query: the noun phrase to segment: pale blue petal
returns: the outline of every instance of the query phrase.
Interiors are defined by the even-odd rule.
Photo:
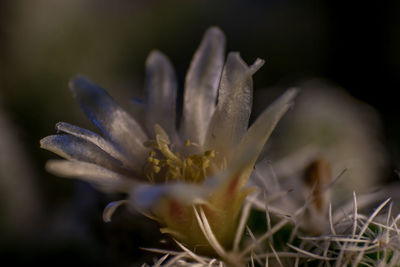
[[[183,115],[181,123],[181,133],[184,138],[189,139],[194,143],[203,144],[208,125],[215,108],[218,86],[224,61],[225,45],[225,36],[219,28],[214,27],[207,30],[200,45],[193,58],[185,81],[185,85],[183,109]]]
[[[56,123],[56,130],[59,132],[63,132],[77,137],[87,141],[94,144],[114,158],[122,162],[125,167],[136,171],[140,171],[142,166],[140,165],[135,165],[135,160],[124,155],[122,151],[120,151],[119,147],[113,144],[99,135],[86,129],[63,122]]]
[[[80,138],[67,134],[61,134],[55,135],[48,136],[40,140],[40,144],[41,148],[48,150],[64,158],[71,160],[76,160],[83,161],[96,164],[104,167],[118,172],[122,172],[126,173],[128,169],[125,169],[120,161],[112,157],[107,153],[92,143]]]
[[[70,82],[70,87],[81,107],[85,113],[91,120],[102,132],[106,137],[116,144],[128,155],[132,156],[137,159],[145,159],[145,155],[147,151],[143,144],[147,139],[147,137],[143,130],[137,122],[110,97],[103,89],[81,76],[80,76]]]

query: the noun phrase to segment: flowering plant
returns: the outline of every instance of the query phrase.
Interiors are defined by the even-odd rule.
[[[103,136],[70,124],[61,122],[56,125],[58,133],[41,139],[41,147],[57,154],[67,160],[50,160],[46,165],[47,170],[59,176],[77,178],[87,181],[105,192],[123,192],[129,195],[129,199],[110,203],[104,211],[104,219],[109,222],[112,214],[119,205],[128,203],[146,215],[158,221],[162,227],[161,232],[169,234],[189,247],[208,253],[216,253],[224,258],[224,249],[232,246],[238,215],[244,200],[253,189],[244,186],[262,149],[278,121],[289,108],[298,90],[289,90],[261,114],[255,122],[248,128],[252,104],[252,76],[264,63],[259,58],[249,67],[236,52],[229,53],[224,64],[225,36],[219,29],[214,27],[208,30],[195,54],[186,77],[182,117],[177,130],[176,112],[177,84],[175,74],[170,61],[160,51],[151,52],[146,62],[146,94],[144,124],[139,124],[139,118],[130,115],[117,104],[103,89],[81,76],[71,81],[70,88],[84,112],[100,130]]]

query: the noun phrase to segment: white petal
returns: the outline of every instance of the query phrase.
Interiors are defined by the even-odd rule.
[[[129,203],[128,200],[121,200],[117,201],[114,201],[108,204],[104,210],[103,213],[103,221],[106,222],[111,222],[111,218],[114,213],[117,209],[119,207],[122,205],[128,204]]]
[[[210,190],[205,187],[198,185],[183,183],[170,183],[168,184],[154,185],[146,184],[142,184],[135,186],[131,192],[130,199],[132,203],[136,209],[142,212],[148,212],[164,198],[172,199],[189,206],[195,203],[200,202],[210,193]]]
[[[279,98],[272,103],[257,119],[251,126],[244,136],[239,145],[236,155],[240,156],[243,153],[247,153],[249,147],[253,147],[254,149],[251,153],[251,166],[255,166],[254,165],[266,142],[277,124],[282,117],[287,111],[291,105],[293,100],[299,91],[295,87],[287,91]],[[251,168],[247,171],[251,172]]]
[[[253,84],[251,75],[263,65],[264,61],[258,59],[255,64],[249,67],[241,58],[238,52],[229,54],[222,74],[219,91],[218,103],[209,126],[205,144],[208,149],[213,149],[224,155],[228,155],[238,144],[247,130],[252,107]]]
[[[146,97],[147,101],[146,106],[146,125],[147,129],[151,134],[153,131],[154,124],[160,124],[170,135],[174,135],[176,132],[176,109],[177,87],[177,83],[174,70],[168,58],[159,51],[152,51],[148,57],[146,63]]]
[[[131,189],[137,182],[131,179],[125,177],[112,171],[102,167],[95,164],[80,161],[58,160],[48,160],[45,167],[47,171],[61,177],[70,178],[75,178],[83,180],[88,182],[99,188],[101,190],[105,192],[129,192]]]
[[[60,134],[58,135],[54,135],[48,136],[40,140],[41,148],[48,150],[60,156],[70,160],[74,160],[83,161],[96,164],[115,171],[124,171],[124,169],[121,162],[112,157],[108,154],[92,143],[80,138],[71,135],[65,134]]]
[[[143,166],[136,166],[133,159],[128,159],[126,155],[122,154],[124,153],[118,149],[118,147],[103,138],[99,135],[86,129],[63,122],[56,123],[56,130],[60,132],[68,133],[69,134],[85,140],[94,144],[114,158],[122,162],[125,167],[138,171]]]
[[[219,28],[213,27],[206,32],[201,43],[192,60],[185,82],[185,86],[183,110],[183,115],[181,123],[181,134],[187,139],[199,144],[203,144],[208,125],[215,108],[217,92],[219,82],[224,61],[225,41],[224,35]]]
[[[113,142],[118,145],[121,150],[137,159],[142,159],[147,150],[143,144],[148,138],[138,123],[124,110],[101,88],[83,77],[80,76],[70,82],[70,87],[81,107],[85,113],[97,127],[101,130],[103,134]]]

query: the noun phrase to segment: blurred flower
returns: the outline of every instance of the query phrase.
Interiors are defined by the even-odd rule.
[[[355,190],[360,193],[370,192],[375,189],[377,185],[381,185],[385,182],[384,177],[388,166],[387,153],[382,143],[381,121],[377,112],[370,106],[354,98],[343,89],[320,80],[310,80],[300,85],[302,91],[296,102],[296,110],[284,119],[279,126],[279,135],[275,136],[267,154],[273,163],[275,172],[283,179],[300,173],[301,169],[319,157],[325,158],[331,165],[334,178],[344,170],[347,170],[335,186],[337,193],[332,197],[339,202],[344,195],[349,196]]]
[[[46,137],[41,140],[41,147],[60,155],[68,160],[50,160],[46,166],[47,170],[59,176],[78,178],[89,182],[106,192],[122,192],[130,194],[129,201],[124,200],[111,203],[104,211],[104,220],[110,220],[112,214],[119,205],[129,203],[143,213],[158,221],[163,227],[160,231],[170,234],[190,247],[207,252],[214,250],[221,256],[223,248],[231,245],[239,211],[244,199],[252,190],[244,186],[264,145],[278,121],[288,109],[297,91],[293,88],[287,92],[260,115],[251,127],[247,130],[252,101],[252,76],[264,63],[259,58],[251,67],[242,61],[238,53],[229,53],[224,65],[225,36],[218,28],[210,28],[206,33],[191,63],[185,82],[183,112],[179,130],[176,129],[176,114],[177,82],[171,63],[162,53],[153,50],[146,62],[147,79],[144,124],[140,126],[138,118],[130,117],[104,90],[82,77],[75,78],[70,84],[71,89],[84,112],[101,131],[104,137],[84,129],[62,122],[56,125],[59,134]]]
[[[380,141],[380,122],[376,111],[371,107],[352,97],[343,90],[320,80],[312,80],[301,84],[302,92],[296,100],[296,112],[291,113],[282,120],[277,130],[280,134],[272,137],[273,141],[266,151],[268,161],[262,161],[257,164],[251,181],[260,186],[261,182],[269,199],[279,191],[285,196],[269,202],[270,207],[280,214],[292,214],[301,207],[307,207],[304,211],[304,216],[298,216],[296,223],[309,234],[320,234],[329,229],[328,214],[329,204],[338,212],[334,217],[339,218],[353,192],[364,194],[377,191],[377,186],[383,184],[387,162],[386,152]],[[389,193],[388,188],[381,188],[380,193],[359,204],[360,209],[383,200]]]

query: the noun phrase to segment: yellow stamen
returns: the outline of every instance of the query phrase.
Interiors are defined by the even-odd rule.
[[[206,151],[205,154],[206,157],[214,158],[215,156],[215,151],[213,150],[208,150],[210,151]]]
[[[160,172],[161,168],[158,166],[153,166],[153,169],[156,174]]]
[[[212,171],[215,167],[216,161],[212,160],[215,156],[215,151],[211,150],[198,154],[183,155],[173,150],[173,144],[171,144],[168,136],[164,130],[159,125],[155,125],[156,140],[150,140],[146,143],[154,143],[153,150],[150,151],[145,168],[146,176],[151,181],[161,181],[176,180],[197,183],[202,182],[208,175],[212,174]],[[194,145],[187,139],[183,144],[187,147]]]

